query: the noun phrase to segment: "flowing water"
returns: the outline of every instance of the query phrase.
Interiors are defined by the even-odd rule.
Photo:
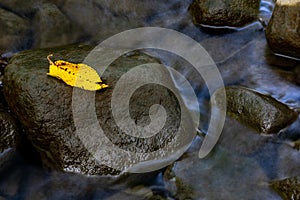
[[[182,1],[178,0],[155,1],[116,1],[98,1],[104,12],[99,21],[102,29],[97,29],[102,40],[119,32],[127,29],[139,27],[154,26],[169,28],[185,34],[201,44],[217,64],[225,85],[239,85],[248,87],[271,96],[297,110],[300,105],[300,92],[297,84],[299,61],[274,56],[269,49],[265,37],[263,24],[268,22],[275,4],[270,0],[262,1],[260,19],[246,27],[221,33],[212,27],[207,32],[206,28],[195,26],[192,22],[188,9],[193,0]],[[272,142],[272,138],[259,136],[249,129],[232,120],[227,119],[220,142],[209,157],[203,160],[198,159],[196,155],[199,145],[199,136],[195,141],[190,149],[172,168],[177,177],[186,184],[190,183],[193,187],[193,199],[281,199],[268,186],[269,181],[290,176],[299,175],[299,152],[295,151],[286,144],[289,138],[299,138],[299,121],[281,132],[282,143]],[[38,161],[38,156],[31,158],[19,152],[2,152],[2,158],[7,154],[13,154],[0,169],[0,200],[5,199],[149,199],[154,195],[171,199],[175,199],[173,182],[164,177],[164,170],[145,174],[123,175],[119,177],[84,177],[79,175],[54,172],[43,169]],[[202,78],[196,73],[188,62],[182,58],[164,51],[147,50],[147,52],[161,59],[163,63],[175,69],[186,76],[194,88],[200,103],[201,122],[199,129],[205,133],[210,116],[209,105],[209,94]],[[96,40],[87,38],[82,40],[86,43],[98,44]],[[244,132],[243,136],[236,134]],[[89,24],[84,25],[89,29]],[[192,110],[194,105],[189,105]]]

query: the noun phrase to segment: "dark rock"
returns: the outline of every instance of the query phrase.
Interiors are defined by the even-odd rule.
[[[256,20],[259,12],[259,8],[260,2],[259,0],[228,0],[224,1],[218,0],[195,0],[190,7],[190,11],[193,18],[193,22],[196,24],[206,25],[213,26],[220,26],[239,27],[243,26],[247,24]]]
[[[0,9],[0,28],[1,26],[0,33],[0,51],[4,52],[18,49],[22,46],[26,45],[27,40],[26,37],[28,36],[29,30],[29,25],[28,21],[13,13],[8,11],[1,8]]]
[[[271,183],[271,187],[285,200],[298,199],[300,199],[300,177],[291,177],[293,178],[288,178],[281,180],[272,181]]]
[[[26,134],[41,155],[44,166],[60,170],[85,174],[98,174],[117,173],[113,169],[98,163],[93,156],[84,146],[75,133],[75,127],[72,113],[77,109],[84,111],[89,105],[82,104],[80,108],[72,109],[72,96],[73,88],[65,84],[61,81],[46,75],[48,71],[48,63],[46,56],[51,53],[55,53],[55,57],[76,63],[82,62],[83,58],[89,53],[92,47],[82,46],[81,47],[74,46],[52,49],[48,49],[32,51],[26,51],[18,54],[13,57],[10,64],[6,67],[4,81],[4,94],[11,109],[16,115],[26,130]],[[145,63],[158,63],[158,60],[144,54],[138,53],[134,53],[117,59],[106,71],[101,78],[110,86],[105,90],[97,91],[95,95],[95,103],[97,118],[106,136],[116,145],[129,151],[140,152],[151,152],[164,146],[169,140],[173,136],[167,133],[170,129],[177,129],[180,118],[178,105],[178,101],[170,91],[158,85],[147,85],[140,88],[134,93],[130,100],[130,114],[137,124],[142,125],[149,123],[149,110],[150,106],[157,103],[164,106],[168,117],[165,125],[159,134],[148,138],[137,138],[123,133],[116,124],[112,115],[110,106],[112,93],[116,83],[122,74],[126,72],[133,67]],[[83,101],[94,93],[78,89],[83,95],[79,98]],[[87,122],[80,122],[83,127],[89,126],[90,113],[83,113],[87,115]],[[117,160],[113,162],[126,162],[121,160]]]
[[[60,11],[56,5],[48,3],[43,3],[36,12],[33,19],[33,28],[35,35],[35,40],[33,46],[36,48],[42,48],[70,44],[77,42],[79,38],[79,35],[81,35],[81,31],[75,31],[75,29],[68,18]]]
[[[133,19],[121,13],[115,12],[108,7],[105,7],[107,2],[102,1],[102,5],[100,5],[96,2],[92,1],[68,0],[66,0],[61,7],[62,12],[71,20],[72,24],[76,27],[76,31],[80,33],[83,38],[89,38],[89,41],[91,42],[97,43],[104,40],[113,35],[129,29],[131,28],[135,28],[142,25],[141,21],[138,20],[138,17]]]
[[[2,87],[3,87],[2,83],[4,72],[4,70],[8,63],[8,58],[6,57],[2,57],[2,55],[0,55],[0,107],[3,107],[4,98],[3,96]]]
[[[0,152],[4,151],[5,149],[12,148],[16,148],[20,143],[19,128],[16,121],[10,114],[0,110]]]
[[[30,0],[26,1],[18,0],[1,0],[0,5],[2,7],[8,10],[14,11],[14,12],[20,16],[30,16],[33,12],[37,10],[38,6],[45,0]]]
[[[242,87],[235,86],[226,87],[227,113],[232,117],[244,124],[250,126],[258,132],[267,134],[280,132],[279,131],[289,125],[297,119],[298,114],[287,106],[288,105],[283,104],[270,96],[261,94],[253,90]],[[218,98],[218,92],[216,92],[216,102],[225,100],[220,95]]]
[[[300,18],[299,14],[300,4],[296,2],[287,0],[277,0],[271,19],[266,29],[266,36],[270,47],[273,52],[279,54],[292,57],[300,58]]]

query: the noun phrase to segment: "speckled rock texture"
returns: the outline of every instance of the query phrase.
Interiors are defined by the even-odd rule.
[[[271,19],[266,29],[266,35],[268,43],[270,47],[273,52],[279,54],[292,57],[300,58],[300,18],[299,13],[300,5],[300,1],[286,0],[277,0]]]
[[[213,26],[220,26],[239,27],[243,26],[247,24],[256,20],[259,12],[259,8],[260,2],[259,0],[224,0],[195,0],[190,7],[190,11],[193,18],[193,22],[196,24],[208,25]]]
[[[15,119],[8,113],[0,110],[0,153],[9,148],[16,148],[20,143],[20,138],[19,131],[20,131],[17,123]]]
[[[271,182],[271,187],[285,200],[296,199],[300,199],[300,177],[298,176],[299,177],[295,177],[287,178],[282,180],[278,180]]]

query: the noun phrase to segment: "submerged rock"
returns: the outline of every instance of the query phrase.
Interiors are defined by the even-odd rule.
[[[293,122],[297,119],[298,114],[286,105],[267,95],[264,95],[247,88],[235,86],[226,87],[227,113],[232,117],[242,123],[251,127],[260,133],[270,134],[271,133],[276,133],[287,126]],[[220,95],[218,98],[218,92],[216,92],[216,102],[225,100]]]
[[[273,181],[270,186],[285,200],[298,199],[300,199],[300,177],[291,177],[293,178],[289,178],[281,180]]]
[[[180,110],[178,101],[170,91],[159,85],[146,85],[135,91],[130,100],[130,115],[140,127],[146,125],[150,122],[149,113],[149,108],[151,107],[150,112],[154,111],[151,106],[154,104],[159,104],[164,107],[167,115],[166,123],[159,133],[148,138],[139,138],[126,134],[117,125],[112,114],[111,107],[111,100],[114,87],[121,76],[133,67],[147,63],[158,63],[158,60],[145,54],[139,53],[133,53],[129,55],[121,57],[111,64],[102,76],[102,80],[110,86],[107,89],[98,91],[95,93],[78,89],[75,91],[81,91],[82,95],[79,100],[83,102],[79,107],[73,108],[72,103],[74,89],[61,81],[52,77],[47,76],[48,68],[48,63],[46,56],[51,53],[55,53],[55,58],[60,58],[64,60],[76,63],[82,62],[84,58],[93,48],[85,46],[74,47],[66,47],[22,52],[12,57],[11,64],[6,67],[4,82],[4,93],[10,107],[23,125],[26,130],[26,134],[41,156],[44,165],[51,168],[65,171],[76,172],[83,174],[99,174],[116,173],[116,171],[98,162],[86,148],[75,132],[82,128],[87,128],[86,137],[88,140],[90,132],[91,114],[85,112],[91,105],[95,104],[97,118],[106,136],[115,145],[130,152],[151,152],[160,148],[167,144],[169,140],[174,136],[168,132],[178,128],[180,121]],[[77,122],[79,127],[75,128],[73,116],[74,112],[82,112],[86,120]],[[127,160],[118,159],[113,162],[123,163],[132,162]],[[95,94],[95,102],[86,102],[86,101]]]
[[[190,7],[190,11],[193,18],[194,23],[197,24],[213,26],[221,26],[240,27],[245,25],[256,20],[258,15],[259,11],[260,0],[228,0],[224,1],[218,0],[195,0]]]
[[[253,157],[246,157],[223,148],[219,145],[215,146],[214,150],[205,158],[201,160],[198,156],[198,151],[201,144],[201,140],[196,140],[193,146],[193,148],[186,152],[182,158],[174,163],[173,166],[168,166],[167,171],[164,176],[167,187],[176,198],[181,200],[188,199],[245,199],[246,196],[249,199],[273,199],[277,195],[273,195],[271,190],[264,184],[268,179],[263,169]],[[234,141],[231,141],[231,145],[235,145]],[[241,131],[234,128],[232,131]],[[249,141],[251,144],[253,141]]]
[[[287,56],[293,57],[300,58],[300,19],[299,12],[300,6],[299,1],[283,0],[277,0],[271,19],[266,29],[266,34],[267,40],[271,49],[274,53],[281,54]]]

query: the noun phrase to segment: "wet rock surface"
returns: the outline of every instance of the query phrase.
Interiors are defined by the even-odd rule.
[[[245,25],[256,20],[259,12],[259,8],[260,2],[259,0],[248,0],[244,1],[236,0],[231,1],[231,0],[226,1],[204,0],[195,0],[191,5],[189,9],[193,18],[193,23],[198,24],[213,26],[221,26],[240,27]]]
[[[20,147],[21,141],[21,129],[16,119],[13,117],[11,112],[9,112],[9,109],[3,93],[3,87],[2,82],[4,74],[4,70],[8,63],[8,58],[1,55],[0,58],[0,153],[8,149],[16,149]]]
[[[300,6],[299,1],[282,0],[278,0],[276,3],[275,8],[273,12],[272,17],[266,29],[266,36],[270,47],[273,52],[279,54],[292,57],[300,58],[300,19],[299,12]]]
[[[271,183],[271,187],[278,193],[279,193],[281,197],[285,200],[296,199],[300,199],[300,177],[298,176],[299,177],[294,177],[276,181],[274,181]]]
[[[102,165],[98,164],[91,154],[89,153],[75,134],[75,129],[72,112],[72,96],[73,88],[54,78],[47,76],[48,66],[47,55],[54,52],[57,57],[77,63],[82,61],[92,48],[87,46],[79,47],[75,47],[29,51],[18,54],[12,58],[11,63],[5,70],[4,85],[4,93],[9,106],[16,115],[26,130],[26,134],[41,155],[44,164],[48,167],[64,171],[77,172],[84,174],[100,174],[113,173],[114,170]],[[130,104],[130,115],[138,124],[142,126],[149,123],[149,107],[157,102],[165,107],[168,117],[165,125],[160,133],[152,137],[137,139],[133,136],[127,135],[120,130],[113,119],[110,107],[111,97],[114,87],[121,75],[133,67],[142,64],[150,62],[158,62],[158,60],[144,54],[138,53],[133,53],[132,55],[124,56],[116,61],[108,69],[103,75],[103,80],[110,86],[107,89],[98,91],[95,96],[96,108],[96,113],[100,124],[108,138],[116,145],[128,150],[137,152],[142,151],[150,152],[159,148],[163,147],[172,136],[167,133],[168,129],[174,130],[178,128],[180,117],[177,100],[168,90],[159,86],[153,87],[149,85],[144,86],[140,89],[131,97]],[[80,99],[86,102],[93,93],[82,90],[83,94]],[[87,122],[80,122],[80,125],[89,126],[89,113],[84,113],[87,117]],[[86,109],[86,104],[82,104],[78,109],[82,111]]]
[[[16,121],[10,114],[0,110],[0,152],[4,151],[5,149],[12,148],[16,148],[20,143],[20,131],[18,125]]]
[[[228,114],[239,121],[251,127],[260,133],[278,133],[282,129],[289,125],[297,119],[298,114],[286,105],[279,102],[273,98],[267,95],[264,95],[249,89],[242,87],[232,86],[224,88],[226,92],[227,112]],[[218,91],[215,93],[216,97],[217,105],[219,104],[217,103],[225,100],[219,95],[218,95]]]

